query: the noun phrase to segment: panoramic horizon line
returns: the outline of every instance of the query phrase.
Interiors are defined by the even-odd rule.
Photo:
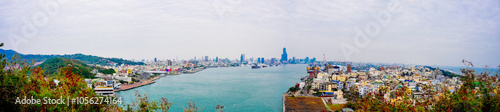
[[[349,61],[331,60],[326,60],[326,62],[345,62],[356,63],[360,63],[379,64],[387,65],[398,64],[408,65],[421,66],[439,66],[458,67],[467,67],[464,65],[457,66],[447,65],[436,65],[438,64],[430,65],[415,64],[403,63],[398,63],[380,62],[373,62],[355,61]],[[106,58],[116,58],[128,60],[136,62],[143,62],[140,60],[130,59],[119,57],[108,57],[96,55],[91,54],[87,54],[79,52],[77,53],[59,54],[27,54],[21,53],[15,50],[11,49],[6,49],[0,48],[2,50],[8,51],[9,50],[16,52],[17,54],[28,55],[74,55],[79,54],[93,56],[101,57]],[[166,59],[161,58],[158,60],[175,60],[175,59],[176,58]],[[153,60],[154,59],[141,58],[149,61]],[[187,59],[179,59],[182,60],[191,60],[194,58],[189,58]],[[309,57],[310,59],[314,58],[318,59],[319,58],[313,57]],[[475,66],[474,68],[482,68],[484,67],[479,67]],[[320,60],[315,60],[318,62],[323,62]],[[232,59],[228,58],[228,59],[233,60],[239,60],[237,59]],[[201,58],[197,58],[197,60],[201,60]],[[295,58],[298,59],[304,59],[302,58]],[[265,57],[264,57],[264,59],[269,59]],[[281,58],[277,58],[275,59],[279,59]],[[178,60],[176,60],[176,61],[180,61]],[[198,56],[193,56],[196,57]],[[215,56],[218,57],[220,56]],[[211,58],[214,59],[216,58]],[[253,58],[252,56],[251,58]],[[219,59],[221,59],[220,57]],[[291,59],[290,57],[289,59]],[[490,65],[489,67],[491,67]]]

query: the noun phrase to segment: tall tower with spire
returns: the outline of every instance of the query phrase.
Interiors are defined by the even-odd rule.
[[[287,48],[283,48],[283,52],[281,56],[281,60],[280,60],[282,63],[288,60],[286,49]]]

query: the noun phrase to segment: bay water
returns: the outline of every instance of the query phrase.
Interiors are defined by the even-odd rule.
[[[461,69],[465,69],[465,68],[469,69],[473,69],[476,73],[477,74],[479,74],[483,72],[490,72],[490,75],[494,75],[495,73],[499,72],[499,68],[497,67],[487,67],[489,68],[481,67],[471,67],[455,66],[439,66],[440,69],[442,69],[450,71],[457,74],[464,74],[461,71]]]
[[[126,109],[126,104],[131,104],[134,100],[134,95],[136,90],[139,94],[147,94],[149,101],[157,101],[162,97],[167,98],[169,102],[173,103],[169,111],[174,112],[181,112],[184,108],[188,106],[188,102],[194,101],[197,107],[201,107],[203,112],[212,112],[217,110],[215,108],[217,104],[225,106],[224,111],[231,112],[282,112],[282,94],[286,92],[289,88],[293,86],[300,81],[300,78],[307,75],[306,70],[306,64],[297,64],[295,65],[286,65],[254,69],[250,67],[209,68],[194,74],[168,75],[157,80],[156,83],[140,87],[125,91],[116,92],[118,97],[121,97],[123,102],[122,108]]]

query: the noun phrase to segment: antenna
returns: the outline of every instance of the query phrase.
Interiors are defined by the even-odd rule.
[[[323,54],[323,65],[324,63],[326,67],[326,61],[325,54]]]

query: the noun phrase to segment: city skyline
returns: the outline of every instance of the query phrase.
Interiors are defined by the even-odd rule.
[[[500,1],[415,1],[411,0],[381,1],[328,1],[314,2],[292,1],[274,1],[270,2],[248,1],[243,0],[237,1],[216,0],[212,1],[106,1],[48,1],[44,3],[37,1],[22,0],[18,1],[0,1],[0,37],[0,42],[6,43],[3,49],[12,49],[24,54],[70,54],[79,53],[107,57],[115,57],[133,60],[152,59],[190,59],[203,56],[234,59],[239,59],[242,53],[247,58],[252,57],[256,58],[261,57],[268,59],[281,57],[283,47],[287,48],[288,58],[316,57],[318,62],[322,60],[324,53],[327,61],[340,61],[411,64],[424,65],[462,66],[461,60],[465,59],[473,62],[478,66],[488,65],[494,67],[498,66],[500,59],[496,58],[500,53],[500,32]],[[374,22],[380,25],[380,32],[373,35],[364,28]],[[361,45],[356,43],[358,36],[357,27],[370,37],[368,41],[362,40]],[[390,9],[395,3],[402,8],[399,13],[389,12],[390,20],[383,12]],[[355,50],[350,54],[341,50],[347,46],[354,46]],[[379,22],[385,20],[389,22]]]

